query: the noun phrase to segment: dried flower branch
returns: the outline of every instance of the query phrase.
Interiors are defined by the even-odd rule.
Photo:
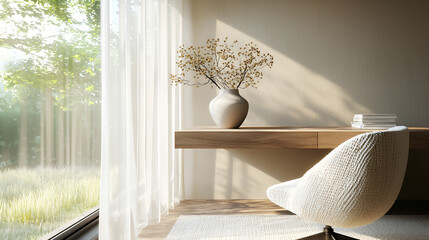
[[[219,39],[209,39],[204,46],[191,47],[186,48],[183,46],[179,47],[177,65],[182,73],[175,75],[171,74],[172,85],[182,84],[194,86],[210,85],[222,89],[232,89],[245,88],[250,86],[255,87],[264,74],[260,70],[267,66],[272,69],[273,63],[273,56],[268,53],[262,53],[253,42],[245,44],[243,47],[235,46],[239,42],[236,40],[231,44],[227,44],[228,38],[226,37],[221,43]],[[186,74],[190,72],[195,72],[194,77],[190,80],[186,79]]]

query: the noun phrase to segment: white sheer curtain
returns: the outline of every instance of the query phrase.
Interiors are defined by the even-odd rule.
[[[141,229],[150,224],[158,223],[162,214],[166,213],[179,202],[181,181],[181,163],[178,152],[174,152],[174,131],[180,124],[180,91],[170,85],[169,74],[175,72],[176,51],[181,42],[181,0],[107,0],[101,1],[102,21],[102,151],[101,174],[100,223],[100,239],[136,239]]]

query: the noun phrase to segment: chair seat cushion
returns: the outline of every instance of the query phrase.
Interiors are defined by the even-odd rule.
[[[270,200],[274,203],[290,211],[291,211],[290,205],[291,199],[295,190],[296,187],[301,179],[302,178],[300,178],[288,181],[274,185],[270,186],[267,190],[267,195]]]

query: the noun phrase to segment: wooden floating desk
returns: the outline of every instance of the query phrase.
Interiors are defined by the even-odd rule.
[[[177,131],[175,133],[175,148],[194,149],[212,149],[221,148],[225,149],[254,148],[268,149],[279,148],[308,149],[332,149],[348,139],[359,134],[372,131],[379,131],[377,130],[370,130],[356,129],[349,127],[245,127],[238,129],[222,129],[211,127],[213,128],[199,128]],[[425,127],[410,127],[410,149],[429,149],[429,128]]]

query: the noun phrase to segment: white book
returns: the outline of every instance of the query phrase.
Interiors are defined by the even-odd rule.
[[[396,121],[396,119],[394,118],[381,118],[369,119],[365,119],[353,118],[354,123],[355,122],[370,123],[395,123]]]
[[[394,127],[396,126],[376,126],[378,127],[374,126],[368,127],[367,125],[367,127],[363,127],[360,129],[388,129]]]
[[[385,122],[387,121],[379,122],[368,122],[356,121],[351,122],[354,123],[368,126],[377,125],[396,125],[396,123],[394,122]]]
[[[366,129],[386,129],[397,126],[395,125],[397,124],[366,124],[354,122],[351,123],[353,124],[351,124],[353,128]]]
[[[397,115],[395,114],[355,114],[354,117],[355,120],[379,119],[396,119],[397,117]]]

